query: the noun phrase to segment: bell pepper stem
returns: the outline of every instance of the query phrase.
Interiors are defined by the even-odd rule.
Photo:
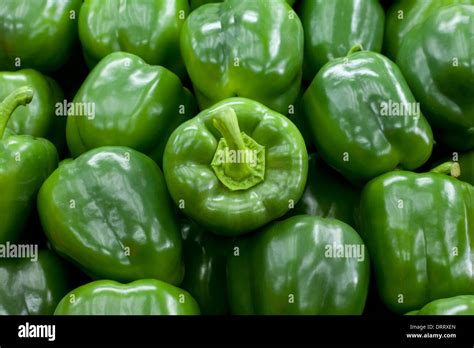
[[[244,142],[235,112],[232,108],[226,108],[216,115],[212,123],[221,134],[225,140],[229,151],[234,151],[234,153],[245,153],[248,149]],[[248,176],[251,172],[251,170],[248,163],[242,162],[228,162],[224,161],[225,173],[230,177],[236,180],[239,180]]]
[[[15,90],[8,95],[0,104],[0,139],[2,138],[9,120],[11,116],[18,106],[22,105],[26,105],[30,103],[33,97],[34,91],[30,86],[24,86]]]
[[[221,110],[213,117],[212,121],[215,128],[219,131],[222,136],[219,142],[211,164],[218,179],[229,189],[233,191],[238,190],[244,190],[256,185],[264,180],[265,170],[265,147],[257,143],[256,141],[240,130],[237,117],[235,112],[230,106]]]
[[[246,148],[242,137],[237,118],[235,112],[232,108],[226,108],[219,113],[213,120],[213,123],[217,130],[219,131],[226,141],[229,148],[233,150],[245,150]]]
[[[348,51],[347,56],[348,56],[354,53],[358,52],[363,51],[363,46],[360,44],[354,44],[356,45],[352,46],[350,50]]]
[[[430,172],[444,174],[446,174],[456,178],[460,176],[461,175],[461,171],[460,166],[458,162],[447,162],[441,164],[430,170]]]

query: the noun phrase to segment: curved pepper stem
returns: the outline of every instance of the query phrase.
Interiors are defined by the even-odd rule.
[[[456,178],[460,176],[461,175],[461,171],[460,166],[458,162],[448,162],[441,164],[430,170],[430,172],[444,174],[446,174]]]
[[[242,190],[247,189],[263,181],[265,169],[265,148],[241,131],[239,126],[237,117],[234,110],[230,107],[222,110],[213,118],[213,125],[223,136],[220,140],[211,164],[217,177],[225,186],[231,190]]]
[[[240,130],[235,112],[232,108],[226,108],[216,116],[213,120],[213,124],[219,131],[226,141],[227,145],[230,149],[239,150],[245,150],[246,148]]]
[[[30,103],[33,98],[34,90],[29,86],[24,86],[15,90],[6,97],[0,105],[0,139],[2,139],[7,125],[9,120],[11,116],[18,106],[22,105],[26,105]]]
[[[347,56],[349,56],[354,53],[359,52],[364,50],[362,45],[360,44],[354,44],[356,45],[352,46],[350,50],[348,51]]]

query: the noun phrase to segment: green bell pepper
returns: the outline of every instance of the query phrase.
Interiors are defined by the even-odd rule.
[[[69,58],[74,45],[77,40],[77,19],[82,0],[1,0],[0,5],[0,70],[14,70],[26,68],[31,68],[46,73],[59,69]]]
[[[59,85],[52,79],[32,69],[25,69],[14,72],[0,72],[0,100],[2,100],[15,89],[27,85],[33,89],[35,96],[27,108],[17,108],[11,117],[7,125],[15,134],[22,134],[45,138],[53,142],[60,153],[65,148],[65,138],[66,116],[56,114],[58,103],[63,103],[64,98],[63,93]]]
[[[439,166],[430,173],[419,174],[405,171],[396,171],[385,174],[371,181],[364,187],[361,198],[361,234],[368,248],[374,268],[377,284],[382,300],[393,312],[402,313],[418,309],[436,299],[474,293],[472,266],[472,256],[474,252],[474,187],[467,183],[458,180],[442,173],[450,171],[456,176],[459,170],[456,163],[447,163]]]
[[[307,184],[305,190],[300,200],[288,214],[289,216],[302,215],[310,215],[324,217],[334,218],[344,222],[355,228],[355,215],[359,200],[359,192],[354,188],[337,172],[330,167],[316,154],[309,155]]]
[[[139,57],[129,53],[115,52],[104,58],[91,72],[76,95],[73,102],[77,109],[67,119],[67,141],[71,154],[75,157],[93,148],[110,145],[127,146],[135,149],[148,155],[158,163],[161,164],[164,147],[170,134],[179,124],[195,115],[197,111],[194,98],[188,90],[183,87],[179,78],[164,67],[148,65]]]
[[[221,235],[234,236],[249,232],[285,214],[300,198],[304,190],[307,174],[307,153],[304,141],[296,126],[284,116],[273,111],[258,102],[243,98],[230,98],[215,105],[178,127],[171,136],[165,148],[163,167],[168,189],[174,201],[183,212],[208,230]]]
[[[71,289],[73,282],[68,268],[65,263],[50,250],[40,250],[36,256],[38,260],[30,259],[0,259],[0,315],[49,315],[53,314],[56,306],[66,293]]]
[[[198,8],[191,13],[184,25],[181,35],[181,52],[197,98],[200,108],[204,109],[223,99],[240,96],[253,99],[282,114],[286,114],[297,98],[301,83],[304,42],[302,25],[298,17],[288,4],[281,0],[228,0],[222,3],[210,4]]]
[[[462,295],[456,297],[440,299],[431,302],[418,311],[414,311],[406,314],[415,315],[474,315],[474,295]]]
[[[433,137],[431,128],[422,114],[406,82],[397,66],[382,55],[372,52],[360,51],[361,46],[355,46],[345,58],[337,58],[326,64],[318,73],[303,97],[304,114],[310,126],[317,151],[325,161],[353,182],[362,182],[399,167],[407,169],[416,169],[429,159],[433,145]]]
[[[226,259],[232,248],[232,240],[223,238],[206,231],[196,224],[188,220],[183,220],[181,224],[181,232],[183,240],[183,250],[185,270],[185,275],[181,287],[189,292],[196,300],[199,304],[202,314],[211,315],[222,315],[228,313],[228,308],[226,276]]]
[[[359,315],[363,312],[368,290],[370,266],[362,239],[349,225],[334,219],[303,215],[293,217],[281,222],[273,223],[257,234],[238,240],[232,256],[228,260],[228,290],[231,309],[233,314],[303,314],[326,315],[346,314]]]
[[[200,314],[199,306],[189,293],[183,290],[171,285],[155,279],[143,279],[127,284],[123,284],[109,280],[101,280],[86,284],[72,291],[64,297],[58,305],[54,313],[56,315],[196,315]]]
[[[7,96],[0,105],[0,237],[0,245],[7,241],[15,242],[19,239],[24,228],[38,191],[42,183],[57,166],[58,162],[58,155],[55,146],[46,139],[32,137],[28,135],[16,135],[6,127],[12,115],[19,105],[28,105],[32,100],[34,93],[33,89],[27,85],[16,89]]]
[[[189,10],[188,0],[145,1],[127,0],[118,1],[114,0],[85,0],[81,8],[79,18],[79,34],[87,64],[92,69],[102,58],[113,52],[120,51],[132,53],[140,57],[151,65],[160,65],[169,69],[181,77],[185,77],[184,65],[180,57],[179,39],[181,30]]]
[[[103,147],[89,151],[76,159],[63,161],[57,170],[45,181],[38,194],[38,209],[43,228],[54,249],[60,254],[76,263],[88,274],[92,276],[126,282],[146,278],[154,278],[178,285],[183,279],[183,267],[181,255],[182,247],[178,224],[172,208],[160,168],[148,157],[130,148],[124,147]]]
[[[304,80],[311,81],[322,66],[332,59],[345,56],[354,45],[359,44],[369,51],[381,52],[384,27],[384,11],[378,0],[367,0],[363,1],[355,0],[303,0],[298,11],[303,25],[305,41],[304,66]]]
[[[205,4],[222,2],[225,0],[190,0],[190,4],[191,10],[193,10]],[[295,4],[296,0],[286,0],[287,3],[291,6],[292,6]]]
[[[474,0],[398,0],[391,6],[387,12],[383,49],[385,55],[394,61],[397,59],[401,43],[405,40],[406,35],[415,27],[422,22],[434,12],[443,7],[456,4],[474,4]]]
[[[474,73],[473,36],[474,6],[468,5],[455,5],[443,8],[435,12],[406,36],[398,54],[397,62],[429,122],[438,133],[441,141],[456,150],[465,150],[474,149]]]

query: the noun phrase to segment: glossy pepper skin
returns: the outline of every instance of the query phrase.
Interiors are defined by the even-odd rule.
[[[407,34],[415,27],[440,8],[456,4],[474,4],[474,0],[399,0],[394,2],[387,12],[387,16],[385,24],[384,46],[383,49],[385,55],[395,62],[402,42],[404,41]]]
[[[214,3],[223,2],[223,0],[190,0],[191,11],[192,10],[193,10],[200,6],[205,5],[203,4]],[[287,3],[291,6],[292,6],[295,4],[296,0],[286,0]]]
[[[411,31],[405,38],[398,55],[397,62],[429,122],[438,131],[441,141],[456,150],[465,150],[474,149],[474,75],[474,57],[472,49],[472,42],[474,15],[474,4],[472,5],[457,5],[443,8],[435,12],[420,25]]]
[[[226,259],[232,249],[232,239],[223,238],[206,231],[195,223],[184,219],[181,223],[181,232],[183,240],[183,250],[185,270],[185,275],[181,287],[186,290],[194,297],[199,304],[202,314],[209,315],[220,315],[227,314],[229,310],[228,306],[226,276]]]
[[[308,170],[308,176],[305,190],[299,202],[289,211],[288,215],[309,215],[332,218],[342,221],[355,228],[355,219],[354,219],[360,196],[359,192],[346,181],[340,174],[330,167],[316,154],[309,155]]]
[[[82,0],[1,0],[0,5],[0,69],[9,71],[26,68],[36,69],[44,73],[55,71],[61,67],[69,58],[74,44],[77,40],[77,19]]]
[[[233,314],[274,314],[337,315],[361,315],[364,308],[368,290],[370,266],[368,257],[362,239],[349,225],[334,219],[300,215],[270,225],[255,235],[238,240],[234,254],[228,258],[228,282],[229,300]],[[361,251],[360,258],[348,254],[343,257],[333,257],[329,249],[343,247],[347,246],[359,246]]]
[[[87,63],[92,68],[104,57],[113,52],[120,51],[133,53],[145,60],[148,64],[164,66],[180,76],[185,76],[184,66],[180,57],[179,38],[182,26],[189,12],[188,0],[146,1],[127,0],[123,1],[109,0],[86,0],[82,5],[79,17],[79,36]]]
[[[296,126],[285,117],[269,109],[260,103],[244,98],[230,98],[215,105],[183,124],[174,131],[167,144],[164,156],[164,173],[169,192],[177,205],[187,215],[207,229],[217,234],[228,236],[235,236],[249,232],[285,214],[299,199],[303,193],[307,175],[307,153],[304,141]]]
[[[345,56],[354,45],[359,44],[369,51],[381,52],[385,18],[383,9],[378,0],[330,0],[303,0],[298,10],[304,29],[305,42],[304,65],[304,80],[311,81],[322,66],[332,59]]]
[[[14,72],[0,72],[0,100],[2,100],[15,89],[27,85],[33,89],[34,95],[33,99],[29,104],[27,108],[17,108],[8,122],[7,127],[17,134],[22,134],[45,138],[53,142],[53,143],[61,153],[65,146],[65,137],[66,115],[57,114],[57,103],[63,103],[64,96],[60,86],[52,79],[32,69],[25,69]]]
[[[72,155],[76,157],[89,150],[97,147],[110,145],[115,146],[128,146],[146,154],[161,165],[163,151],[167,140],[171,133],[178,125],[196,114],[196,107],[194,98],[188,90],[183,87],[180,80],[175,74],[162,67],[149,65],[137,56],[129,53],[115,52],[107,56],[92,70],[74,98],[74,103],[84,103],[95,106],[94,113],[87,113],[83,109],[67,119],[67,142]]]
[[[361,198],[361,235],[367,245],[375,271],[376,281],[382,300],[394,313],[405,313],[412,310],[416,310],[436,299],[466,294],[474,294],[472,269],[473,265],[474,215],[474,187],[468,184],[442,173],[424,173],[420,174],[404,171],[394,171],[383,175],[369,182],[363,190]]]
[[[37,260],[27,259],[0,259],[0,315],[52,315],[58,303],[71,288],[73,283],[70,274],[70,270],[63,261],[50,250],[40,250],[37,255]]]
[[[179,284],[183,276],[181,252],[182,248],[178,224],[174,214],[160,169],[150,158],[130,148],[124,147],[102,147],[88,152],[74,160],[65,160],[59,167],[45,182],[41,188],[38,197],[38,209],[42,225],[49,240],[56,251],[79,265],[85,272],[94,277],[126,282],[146,278],[155,278],[174,284]]]
[[[172,285],[166,283],[155,279],[142,279],[127,284],[123,284],[109,280],[101,280],[86,284],[72,291],[64,297],[58,305],[54,313],[56,315],[196,315],[200,314],[199,306],[189,293]]]
[[[449,298],[445,298],[436,300],[426,305],[418,311],[414,311],[406,314],[413,315],[474,315],[474,295],[461,295],[455,297]]]
[[[28,219],[38,191],[43,182],[58,165],[58,155],[55,146],[44,138],[37,138],[27,135],[16,135],[10,130],[5,128],[17,107],[21,105],[28,105],[34,97],[34,90],[27,85],[16,89],[7,96],[0,105],[0,244],[4,244],[7,240],[13,243],[19,239]]]
[[[301,82],[304,41],[301,22],[289,5],[282,0],[228,0],[222,3],[208,4],[200,7],[193,11],[185,22],[181,35],[181,52],[201,110],[209,107],[215,103],[230,97],[244,97],[253,99],[282,114],[287,114],[289,108],[297,98]]]
[[[351,181],[362,182],[399,167],[412,170],[417,168],[427,161],[431,153],[433,145],[432,130],[423,115],[416,110],[416,102],[406,82],[397,66],[382,55],[373,52],[359,51],[361,47],[354,47],[345,58],[337,58],[326,64],[318,73],[303,97],[304,114],[310,126],[315,144],[318,152],[324,160]]]

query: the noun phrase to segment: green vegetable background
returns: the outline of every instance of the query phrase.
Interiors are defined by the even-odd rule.
[[[357,315],[370,316],[419,315],[474,315],[474,0],[10,0],[0,0],[0,315]]]

